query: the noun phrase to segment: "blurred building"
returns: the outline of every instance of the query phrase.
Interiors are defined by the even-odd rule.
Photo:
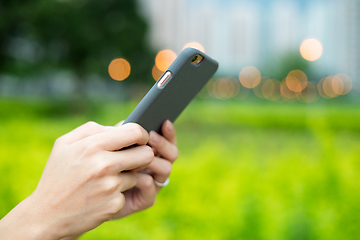
[[[340,69],[348,73],[353,78],[356,89],[360,90],[360,0],[338,0],[337,4],[338,4],[341,16],[339,19],[340,24],[339,29],[339,33],[338,37],[341,42],[341,48],[338,53],[340,57],[338,63],[340,65]]]
[[[179,53],[187,42],[196,41],[203,45],[207,53],[217,59],[220,63],[219,74],[237,74],[245,66],[252,65],[260,67],[277,60],[290,52],[298,51],[302,41],[307,38],[316,38],[322,42],[324,49],[323,56],[312,64],[318,75],[322,76],[344,72],[350,75],[355,83],[353,87],[358,87],[360,76],[360,0],[267,0],[241,1],[229,0],[200,0],[196,1],[184,0],[139,0],[141,13],[147,18],[150,25],[149,39],[152,47],[156,50],[167,48]]]

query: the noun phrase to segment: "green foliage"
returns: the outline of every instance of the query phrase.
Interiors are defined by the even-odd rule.
[[[262,70],[262,74],[271,78],[274,78],[281,81],[288,75],[290,71],[296,70],[300,70],[302,71],[310,77],[312,78],[314,74],[311,70],[310,67],[310,63],[306,60],[300,55],[300,52],[296,51],[298,52],[289,52],[286,54],[277,59],[276,59],[272,62],[267,64]]]
[[[353,106],[285,104],[271,103],[264,105],[253,105],[236,102],[194,102],[189,106],[176,123],[180,153],[180,157],[174,165],[170,184],[160,192],[156,204],[152,208],[121,220],[106,223],[85,235],[80,239],[225,239],[289,239],[293,240],[318,239],[356,239],[360,234],[360,208],[358,203],[360,199],[360,162],[359,107]],[[41,114],[39,104],[16,104],[0,101],[0,113],[3,117],[8,105],[13,109],[2,123],[0,134],[0,196],[1,216],[30,194],[35,188],[55,139],[88,120],[94,120],[102,124],[113,124],[125,118],[136,104],[116,104],[104,106],[102,113],[90,119],[85,116],[73,116],[69,115],[58,118]],[[22,117],[12,113],[30,111]]]

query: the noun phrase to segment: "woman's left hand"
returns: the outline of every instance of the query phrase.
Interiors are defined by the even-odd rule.
[[[150,132],[150,137],[149,144],[152,148],[155,156],[152,162],[146,169],[139,171],[137,184],[136,187],[124,192],[125,198],[125,204],[123,209],[112,218],[114,219],[118,219],[150,207],[155,203],[156,197],[161,188],[155,184],[154,180],[160,183],[164,183],[168,178],[172,169],[172,164],[178,157],[178,152],[175,128],[169,120],[166,120],[162,126],[162,130],[163,136],[153,131]]]

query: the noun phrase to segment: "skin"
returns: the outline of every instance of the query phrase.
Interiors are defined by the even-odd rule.
[[[174,127],[170,121],[165,121],[162,127],[163,137],[154,132],[147,133],[141,126],[131,123],[123,125],[119,124],[114,127],[105,127],[93,122],[88,122],[56,140],[45,168],[36,190],[5,216],[0,222],[0,230],[3,240],[12,239],[55,239],[70,240],[78,238],[83,233],[95,228],[106,221],[117,219],[145,209],[153,205],[161,188],[155,185],[153,180],[164,183],[171,173],[171,166],[178,156],[178,150],[176,146],[176,135]],[[122,149],[135,144],[138,146],[128,149]]]

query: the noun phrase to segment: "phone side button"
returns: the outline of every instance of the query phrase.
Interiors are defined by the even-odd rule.
[[[158,82],[158,87],[160,87],[160,88],[164,86],[164,85],[171,76],[171,72],[169,71],[167,71]]]

